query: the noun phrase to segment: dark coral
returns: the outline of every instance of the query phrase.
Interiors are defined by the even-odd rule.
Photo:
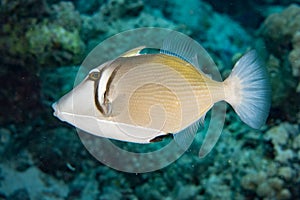
[[[40,115],[41,106],[40,97],[40,85],[38,77],[21,68],[11,66],[5,73],[0,73],[0,83],[2,88],[5,88],[0,90],[0,96],[1,112],[5,115],[0,115],[0,120],[2,125],[9,123],[14,123],[23,124],[30,121],[34,119]],[[3,64],[1,70],[4,70]]]
[[[271,80],[273,92],[272,98],[273,102],[273,107],[281,111],[281,119],[285,119],[291,121],[297,121],[297,115],[300,111],[299,103],[300,101],[300,94],[297,88],[299,82],[300,74],[298,73],[299,69],[299,56],[300,48],[298,38],[300,27],[300,7],[296,5],[291,5],[280,13],[275,13],[271,15],[265,20],[258,33],[262,36],[267,52],[267,63],[271,76]]]
[[[64,2],[49,7],[45,1],[31,0],[29,1],[22,1],[4,2],[0,9],[1,18],[0,29],[0,52],[3,58],[1,61],[4,65],[17,65],[27,69],[32,72],[37,72],[40,68],[45,66],[66,65],[77,63],[82,60],[82,55],[84,52],[84,45],[80,38],[79,34],[81,22],[79,14],[75,11],[72,3]]]

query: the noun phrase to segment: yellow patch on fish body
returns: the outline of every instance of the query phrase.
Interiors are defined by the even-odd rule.
[[[166,133],[175,133],[185,128],[197,120],[207,112],[217,100],[225,95],[211,95],[215,91],[222,93],[223,85],[222,83],[214,81],[205,75],[188,62],[177,57],[164,54],[150,54],[148,55],[140,55],[128,57],[120,57],[104,68],[115,67],[115,72],[109,84],[109,91],[106,97],[112,104],[112,110],[111,115],[106,119],[116,122],[130,124],[160,130]]]

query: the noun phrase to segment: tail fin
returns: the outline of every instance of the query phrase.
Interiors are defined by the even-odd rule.
[[[271,103],[271,89],[267,69],[261,64],[255,51],[253,50],[243,56],[235,65],[229,77],[224,81],[225,95],[225,100],[232,106],[243,122],[247,124],[251,127],[257,129],[261,127],[265,122],[268,116]]]

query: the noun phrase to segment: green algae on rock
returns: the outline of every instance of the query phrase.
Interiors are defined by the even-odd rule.
[[[1,62],[7,65],[18,65],[33,73],[39,71],[41,67],[50,66],[77,64],[81,62],[85,49],[85,45],[81,39],[80,35],[81,25],[81,19],[79,13],[74,8],[73,4],[69,2],[61,2],[52,6],[48,6],[45,1],[39,6],[40,14],[37,14],[36,6],[32,6],[40,2],[35,3],[35,0],[27,2],[4,3],[4,6],[0,8],[0,13],[5,15],[1,20],[0,31],[1,36],[0,41],[0,46],[8,48],[0,48],[2,55],[5,55]],[[28,8],[25,13],[23,7]]]
[[[55,61],[57,61],[57,64],[66,64],[68,60],[73,60],[73,62],[80,62],[82,57],[81,57],[84,51],[84,44],[81,39],[77,30],[72,31],[74,32],[67,31],[64,27],[57,25],[53,24],[47,25],[38,24],[27,31],[25,35],[29,45],[27,46],[29,47],[28,51],[35,56],[39,57],[39,59],[42,65],[48,65],[49,60],[54,58]]]

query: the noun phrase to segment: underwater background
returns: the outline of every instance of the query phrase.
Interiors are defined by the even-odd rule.
[[[212,0],[89,0],[60,1],[56,0],[0,0],[0,161],[0,199],[19,200],[77,199],[98,200],[139,199],[265,199],[300,199],[300,53],[300,0],[295,0],[247,0],[243,1],[233,0],[226,1]],[[272,105],[267,123],[261,130],[253,130],[243,123],[228,105],[224,130],[217,144],[207,157],[200,159],[197,153],[199,146],[197,139],[188,152],[171,165],[151,173],[135,174],[117,171],[102,164],[89,154],[80,141],[75,128],[56,119],[53,115],[51,104],[72,89],[78,68],[87,54],[103,40],[122,31],[141,27],[157,27],[173,29],[188,35],[199,42],[211,55],[224,78],[229,74],[233,65],[242,54],[251,49],[256,48],[266,64],[270,75],[272,87]]]

